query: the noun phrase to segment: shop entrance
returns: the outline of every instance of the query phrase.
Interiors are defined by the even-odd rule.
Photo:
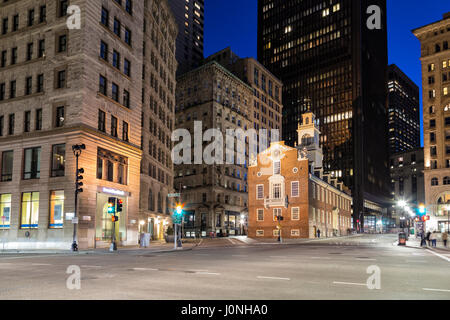
[[[96,223],[96,240],[99,241],[110,242],[112,238],[113,229],[112,214],[108,212],[108,199],[112,196],[107,194],[101,193],[97,193],[97,200]],[[126,229],[127,197],[116,197],[117,199],[121,199],[123,202],[123,208],[122,212],[115,214],[119,217],[119,221],[115,223],[115,235],[116,241],[120,244],[121,242],[126,240]]]

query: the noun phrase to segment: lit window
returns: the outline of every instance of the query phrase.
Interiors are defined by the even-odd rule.
[[[50,201],[50,223],[49,227],[53,229],[56,228],[62,228],[63,226],[64,201],[64,191],[53,191],[51,192]]]
[[[4,194],[0,195],[0,229],[8,228],[10,227],[10,223],[11,203],[11,194]]]
[[[21,224],[21,229],[38,229],[39,205],[39,192],[26,192],[28,193],[23,193],[22,198]]]

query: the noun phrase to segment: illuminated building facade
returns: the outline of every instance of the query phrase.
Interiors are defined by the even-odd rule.
[[[310,109],[316,114],[322,134],[320,142],[324,153],[324,172],[338,178],[353,191],[355,227],[358,221],[363,226],[364,216],[384,214],[383,209],[389,197],[389,181],[387,135],[387,98],[386,85],[387,51],[386,0],[368,1],[338,0],[319,3],[311,0],[304,1],[258,0],[258,60],[283,82],[283,139],[289,145],[293,146],[296,140],[296,130],[302,114]],[[367,8],[372,5],[377,5],[381,10],[381,29],[370,30],[366,24],[368,17]]]
[[[144,41],[143,79],[141,126],[142,131],[141,140],[142,157],[141,166],[139,231],[151,234],[151,240],[160,240],[164,238],[164,232],[171,222],[170,216],[173,205],[168,195],[173,191],[173,166],[171,158],[171,150],[172,146],[171,135],[175,125],[175,96],[177,63],[175,53],[176,49],[177,25],[169,7],[168,0],[162,1],[148,1],[145,13]]]
[[[420,147],[420,126],[419,93],[419,89],[415,83],[411,80],[395,65],[388,66],[388,114],[389,120],[388,124],[389,134],[389,151],[390,155],[409,151]]]
[[[450,13],[446,13],[441,20],[413,30],[414,35],[420,40],[421,47],[423,101],[424,147],[425,168],[424,172],[425,190],[425,202],[428,214],[431,218],[426,224],[426,230],[447,230],[450,199],[450,52],[449,48],[450,36]]]
[[[320,166],[322,162],[319,141],[320,134],[313,113],[304,113],[302,117],[302,124],[298,126],[298,149],[287,146],[282,142],[275,142],[266,150],[260,153],[256,159],[250,162],[249,171],[249,237],[256,238],[277,238],[281,232],[282,238],[308,238],[340,236],[349,234],[353,226],[351,218],[352,199],[350,195],[343,191],[343,185],[334,178],[322,175]],[[278,221],[278,217],[282,217],[283,221]]]
[[[237,145],[233,149],[223,147],[223,164],[206,164],[204,159],[195,165],[193,157],[191,163],[175,164],[175,187],[181,194],[186,220],[184,227],[185,234],[189,237],[195,236],[226,235],[235,235],[244,233],[247,215],[247,174],[248,162],[240,163],[235,161],[237,157]],[[217,62],[212,61],[177,78],[176,117],[176,129],[188,129],[191,136],[192,156],[202,154],[211,143],[202,136],[195,138],[195,123],[200,124],[198,129],[201,135],[206,135],[208,129],[217,128],[225,137],[227,129],[247,131],[251,124],[249,112],[253,101],[253,89]],[[193,146],[203,139],[202,150],[195,150]],[[248,147],[245,143],[245,158],[248,159]]]
[[[175,17],[179,30],[176,47],[176,54],[178,65],[177,75],[180,75],[198,67],[203,58],[204,32],[204,0],[168,0],[170,6]]]

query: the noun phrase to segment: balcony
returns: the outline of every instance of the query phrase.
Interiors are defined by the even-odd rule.
[[[288,200],[287,196],[284,198],[275,198],[271,199],[268,197],[264,199],[264,205],[266,209],[272,207],[283,207],[287,208],[288,206]]]

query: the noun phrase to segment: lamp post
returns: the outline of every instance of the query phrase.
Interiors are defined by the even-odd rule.
[[[85,144],[79,144],[71,146],[76,159],[76,168],[75,191],[75,198],[74,211],[73,226],[74,224],[73,236],[72,251],[78,251],[77,238],[78,212],[78,193],[83,193],[82,185],[84,184],[80,181],[84,178],[80,174],[84,173],[84,169],[78,167],[79,163],[79,158],[83,150],[87,149],[86,148]]]

